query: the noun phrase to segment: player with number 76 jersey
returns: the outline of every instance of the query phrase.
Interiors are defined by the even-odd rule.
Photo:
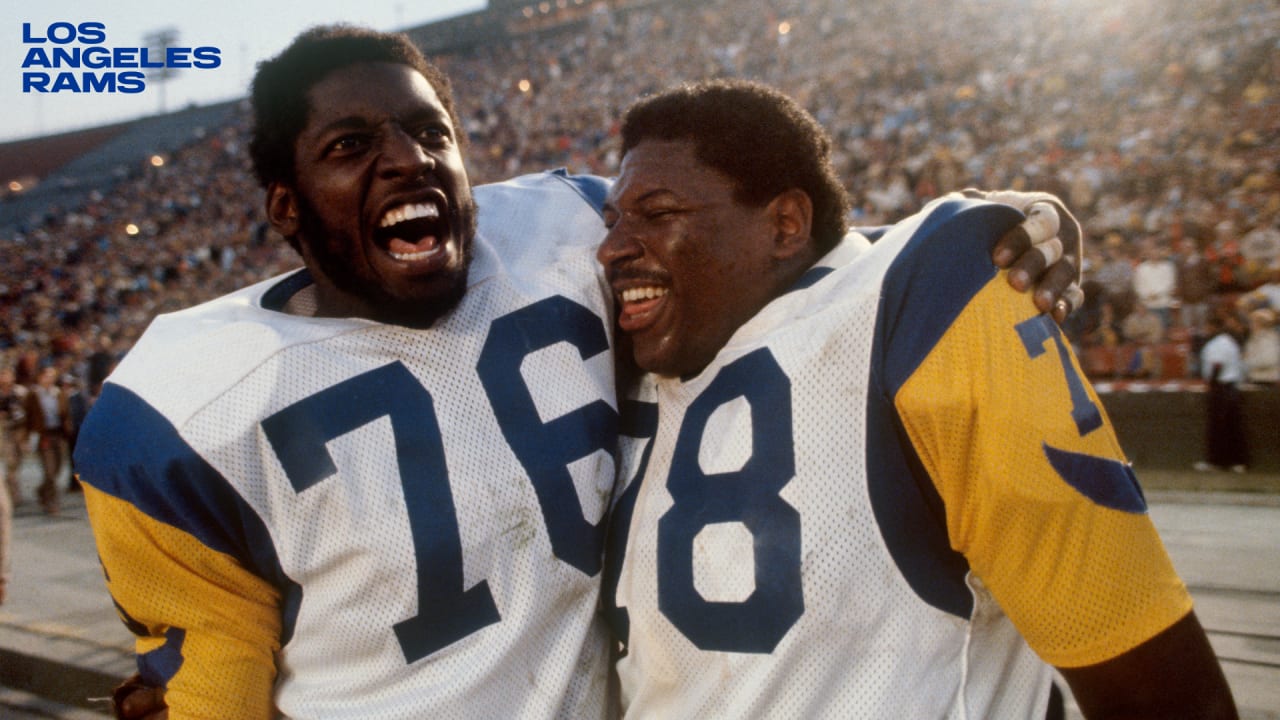
[[[607,711],[608,641],[596,614],[605,516],[613,484],[617,420],[608,308],[592,253],[603,231],[598,207],[605,185],[598,179],[545,172],[474,190],[479,202],[505,211],[481,218],[466,295],[456,309],[427,330],[357,319],[312,317],[280,311],[308,291],[305,272],[270,280],[221,299],[157,319],[112,377],[81,436],[77,457],[109,589],[139,643],[139,667],[147,684],[164,687],[169,705],[212,718],[247,717],[403,718],[444,717],[461,709],[467,717],[602,717]]]

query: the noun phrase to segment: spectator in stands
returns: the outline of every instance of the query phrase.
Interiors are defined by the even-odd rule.
[[[1188,330],[1193,339],[1203,338],[1209,311],[1209,303],[1216,286],[1212,271],[1202,255],[1197,241],[1193,238],[1186,238],[1180,244],[1180,250],[1176,256],[1178,293],[1180,304],[1180,324]]]
[[[1208,382],[1206,425],[1206,460],[1195,463],[1195,469],[1201,471],[1227,469],[1239,473],[1246,472],[1249,461],[1249,451],[1243,412],[1243,400],[1239,386],[1246,376],[1239,339],[1243,333],[1236,315],[1229,310],[1212,314],[1209,323],[1210,339],[1201,351],[1200,366],[1202,375]]]
[[[1238,302],[1241,311],[1247,313],[1260,308],[1268,308],[1280,315],[1280,267],[1270,271],[1265,282],[1240,298]]]
[[[1243,361],[1245,366],[1246,380],[1251,383],[1270,386],[1280,384],[1280,333],[1276,329],[1277,313],[1269,308],[1258,308],[1249,313],[1249,333],[1243,347]]]
[[[61,494],[57,482],[67,459],[65,426],[67,414],[67,398],[58,385],[59,374],[57,366],[50,364],[41,368],[35,384],[29,387],[26,410],[29,431],[37,438],[37,452],[43,469],[43,479],[38,491],[38,497],[46,514],[57,515],[60,511]]]
[[[1280,269],[1280,230],[1273,226],[1264,225],[1252,229],[1240,239],[1240,253],[1244,261],[1244,271],[1250,285],[1266,279],[1274,271]]]
[[[1216,291],[1220,293],[1234,293],[1244,291],[1247,285],[1244,266],[1244,259],[1240,254],[1240,247],[1235,224],[1229,220],[1223,220],[1214,229],[1215,237],[1213,242],[1206,248],[1205,257],[1213,269],[1216,283]]]
[[[1120,320],[1118,320],[1114,304],[1108,299],[1102,299],[1100,306],[1099,318],[1092,341],[1104,347],[1111,348],[1117,348],[1120,344],[1123,337]]]
[[[1129,377],[1149,379],[1161,376],[1160,344],[1164,341],[1165,333],[1164,326],[1159,317],[1143,303],[1136,303],[1133,309],[1122,323],[1122,330],[1125,341],[1135,348],[1124,374]]]
[[[1094,278],[1104,291],[1118,319],[1124,319],[1135,304],[1135,296],[1133,282],[1133,265],[1128,244],[1123,235],[1117,232],[1112,232],[1105,237],[1105,260],[1095,273]]]
[[[1170,326],[1172,308],[1177,287],[1177,268],[1168,255],[1167,249],[1157,236],[1152,235],[1143,239],[1141,250],[1141,261],[1134,267],[1132,281],[1138,304],[1143,306],[1159,319],[1163,330]]]
[[[34,347],[27,347],[19,354],[14,369],[16,382],[23,386],[26,391],[37,381],[41,368],[41,355],[38,349]]]

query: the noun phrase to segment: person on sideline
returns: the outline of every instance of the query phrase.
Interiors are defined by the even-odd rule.
[[[1240,339],[1244,333],[1238,318],[1232,310],[1223,308],[1209,317],[1208,330],[1209,339],[1200,351],[1200,365],[1202,376],[1207,382],[1205,436],[1205,460],[1195,463],[1194,468],[1199,471],[1228,470],[1239,473],[1247,472],[1250,457],[1244,417],[1244,406],[1240,385],[1246,378]]]

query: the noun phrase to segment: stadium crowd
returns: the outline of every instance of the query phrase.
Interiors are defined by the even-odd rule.
[[[947,4],[923,0],[667,0],[597,4],[585,18],[435,59],[459,87],[473,182],[483,182],[555,166],[608,175],[617,170],[616,118],[636,97],[682,80],[712,76],[751,77],[777,86],[800,100],[834,135],[839,166],[855,199],[853,224],[878,225],[905,216],[939,194],[969,186],[1047,190],[1063,196],[1091,236],[1083,266],[1087,302],[1069,319],[1068,331],[1093,377],[1192,378],[1210,314],[1237,315],[1254,382],[1280,381],[1276,320],[1280,299],[1280,10],[1268,1],[964,0]],[[17,385],[33,387],[43,367],[54,367],[65,396],[94,395],[103,375],[156,314],[187,306],[297,265],[286,244],[268,234],[245,153],[247,129],[242,115],[170,157],[140,157],[133,175],[77,207],[56,207],[21,225],[0,230],[0,366],[12,369]],[[74,417],[67,417],[63,435],[74,436]]]

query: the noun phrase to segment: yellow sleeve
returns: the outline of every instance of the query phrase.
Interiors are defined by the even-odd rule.
[[[1054,666],[1076,667],[1113,659],[1170,626],[1191,609],[1191,601],[1146,513],[1145,501],[1103,409],[1056,324],[1036,312],[1029,297],[1013,292],[1000,272],[973,296],[895,395],[894,404],[912,444],[943,501],[949,538],[1035,651]]]
[[[273,716],[272,689],[275,678],[275,653],[279,650],[281,630],[280,599],[277,590],[229,555],[211,549],[185,531],[152,518],[127,501],[101,491],[86,482],[84,494],[107,584],[123,621],[135,635],[140,670],[150,683],[164,680],[170,719],[268,718]]]

